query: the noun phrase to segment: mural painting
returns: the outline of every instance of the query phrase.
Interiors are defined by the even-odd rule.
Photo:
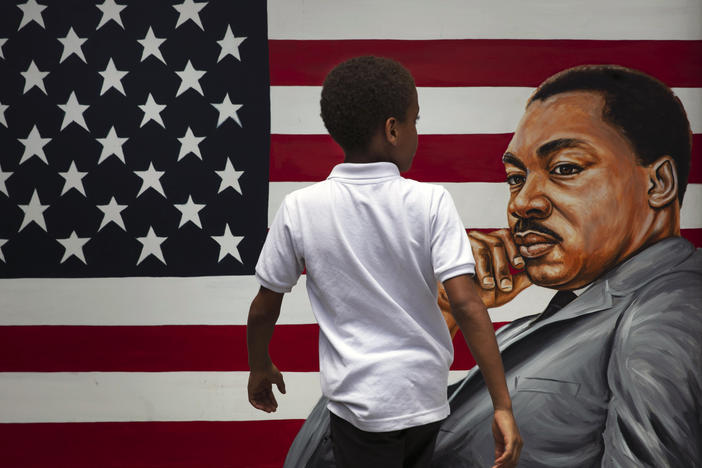
[[[285,466],[331,466],[319,384],[318,328],[305,293],[305,276],[286,298],[270,352],[289,383],[276,414],[260,413],[247,403],[246,313],[257,286],[253,270],[273,215],[286,193],[324,179],[343,156],[319,119],[319,87],[330,68],[349,57],[368,54],[395,58],[415,76],[421,109],[418,152],[407,178],[443,185],[451,194],[475,249],[481,286],[502,346],[517,418],[525,438],[522,465],[700,466],[700,407],[699,254],[685,241],[702,247],[702,61],[702,3],[697,0],[484,1],[472,0],[353,2],[338,0],[273,0],[249,2],[214,0],[131,1],[127,0],[16,0],[0,2],[0,466],[9,468],[196,467],[279,468]],[[603,117],[600,90],[562,91],[524,106],[533,89],[549,76],[579,64],[619,64],[648,73],[666,83],[684,103],[693,133],[690,174],[684,174],[684,157],[666,151],[644,155],[644,165],[623,157],[591,161],[579,139],[592,143],[594,127],[610,155],[630,143],[627,132]],[[453,415],[443,424],[434,466],[468,466],[491,457],[486,392],[463,341],[449,319],[456,346],[448,391]],[[687,131],[656,108],[634,112],[655,121],[645,137]],[[540,315],[556,292],[573,289],[578,298],[557,295],[552,316]],[[561,134],[567,125],[578,125],[579,136]],[[572,157],[552,168],[545,162]]]
[[[530,98],[517,130],[502,157],[511,194],[506,209],[509,228],[487,233],[469,233],[477,263],[476,278],[488,307],[500,306],[533,284],[558,291],[547,308],[512,322],[497,333],[516,418],[525,443],[519,466],[700,466],[702,456],[699,392],[702,388],[702,253],[680,235],[680,213],[689,174],[691,130],[681,103],[664,84],[639,72],[617,66],[587,66],[567,70],[546,80]],[[490,466],[494,459],[494,442],[489,423],[493,405],[477,368],[448,389],[452,413],[441,426],[432,467]],[[298,434],[285,466],[334,467],[327,430],[325,402],[323,398]]]

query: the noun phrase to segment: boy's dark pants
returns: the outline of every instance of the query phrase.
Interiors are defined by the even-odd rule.
[[[415,468],[428,467],[431,461],[435,443],[442,420],[424,425],[401,430],[386,432],[370,432],[362,431],[343,419],[330,412],[330,424],[332,445],[337,468]]]

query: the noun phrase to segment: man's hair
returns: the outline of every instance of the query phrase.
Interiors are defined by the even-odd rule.
[[[535,100],[543,101],[556,94],[573,91],[590,91],[602,94],[605,100],[602,119],[617,129],[630,143],[641,165],[649,165],[666,154],[675,161],[678,181],[678,198],[681,203],[686,189],[690,166],[692,135],[686,113],[679,99],[675,96],[670,88],[655,78],[638,71],[615,65],[587,65],[567,69],[549,78],[539,86],[527,103],[527,107]]]
[[[391,59],[369,56],[363,56],[350,59],[336,66],[325,78],[321,95],[321,116],[330,135],[345,151],[355,151],[367,149],[375,132],[379,130],[389,117],[395,117],[401,122],[405,120],[406,112],[410,105],[415,88],[415,84],[410,72],[399,63]]]

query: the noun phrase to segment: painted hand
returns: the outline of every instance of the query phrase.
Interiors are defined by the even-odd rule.
[[[513,240],[509,229],[501,229],[486,234],[478,231],[472,231],[468,234],[476,264],[476,274],[475,279],[481,299],[487,308],[500,306],[510,301],[519,293],[532,284],[524,270],[514,275],[510,274],[510,265],[517,269],[525,268],[525,261],[520,255],[517,247]]]

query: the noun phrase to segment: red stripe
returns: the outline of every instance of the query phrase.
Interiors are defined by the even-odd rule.
[[[0,466],[7,468],[121,468],[125,467],[214,468],[281,468],[289,447],[304,421],[300,420],[277,420],[273,421],[199,422],[136,422],[114,423],[50,423],[0,424]]]
[[[242,326],[169,325],[163,326],[0,326],[0,372],[75,372],[98,371],[111,372],[122,371],[145,372],[178,371],[247,371],[246,328]],[[300,325],[277,325],[275,331],[270,350],[272,358],[281,370],[292,371],[318,371],[318,326],[314,324]]]
[[[513,134],[506,134],[429,135],[420,135],[418,149],[411,168],[403,176],[425,182],[505,182],[504,168],[501,162],[501,157],[507,147]],[[287,181],[309,182],[324,180],[335,164],[343,162],[343,153],[339,146],[327,135],[277,135],[271,135],[270,166],[270,181],[276,182]],[[702,134],[694,134],[693,139],[693,148],[689,183],[702,183]]]
[[[248,371],[244,326],[189,326],[0,326],[0,372],[87,372],[91,371],[114,372],[121,371],[144,372],[179,371]],[[319,372],[318,351],[318,326],[314,324],[276,326],[270,348],[271,358],[282,371]],[[455,358],[452,370],[464,370],[474,366],[474,361],[459,333],[455,341]],[[505,323],[495,323],[496,328]]]
[[[401,62],[410,70],[419,86],[536,86],[549,76],[566,68],[582,64],[613,63],[637,69],[650,74],[672,87],[702,87],[702,41],[665,41],[647,40],[625,41],[587,40],[480,40],[269,40],[271,84],[275,86],[320,86],[328,71],[339,62],[358,55],[373,55],[393,58]]]
[[[681,236],[689,241],[698,248],[702,248],[702,227],[697,229],[681,229]]]

